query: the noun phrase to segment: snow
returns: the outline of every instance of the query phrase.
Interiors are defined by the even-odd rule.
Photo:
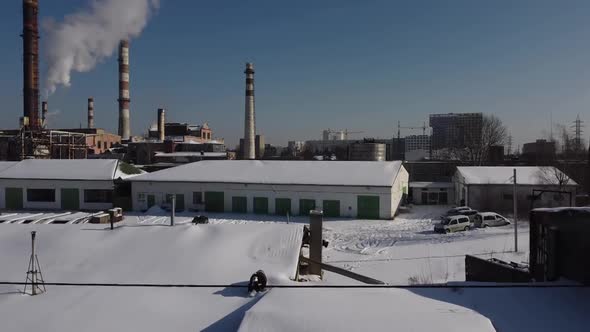
[[[344,161],[256,161],[244,160],[236,161],[220,160],[218,161],[201,161],[135,177],[130,181],[195,182],[235,183],[270,184],[298,184],[321,185],[350,186],[386,186],[391,187],[401,167],[401,162],[366,162]]]
[[[18,164],[18,162],[2,161],[0,161],[0,172],[1,172],[17,164]]]
[[[155,157],[196,157],[200,156],[207,157],[224,157],[228,156],[226,152],[202,152],[204,153],[198,152],[184,151],[182,152],[174,152],[170,153],[160,152],[156,152]]]
[[[118,164],[118,160],[95,159],[67,160],[36,160],[30,159],[21,161],[10,167],[0,171],[0,179],[26,179],[65,180],[113,180],[114,175]]]
[[[324,237],[330,244],[323,252],[325,262],[395,285],[407,285],[419,283],[441,283],[465,280],[465,254],[473,255],[484,258],[496,258],[520,263],[528,261],[528,222],[519,221],[519,252],[514,253],[513,225],[473,230],[448,234],[438,234],[433,232],[434,224],[438,222],[439,216],[450,208],[446,206],[415,206],[410,213],[399,214],[394,221],[333,220],[324,223]]]
[[[324,219],[324,236],[330,243],[323,253],[325,262],[396,285],[450,282],[454,287],[443,289],[391,288],[336,289],[322,288],[272,289],[257,295],[249,295],[241,288],[72,287],[48,286],[48,293],[33,297],[20,294],[21,286],[0,285],[0,318],[6,331],[91,331],[119,330],[150,332],[154,331],[334,331],[385,330],[408,331],[537,331],[551,330],[586,331],[590,322],[586,310],[590,305],[590,288],[501,288],[487,289],[463,288],[465,254],[525,263],[528,258],[528,222],[519,220],[519,253],[514,253],[513,225],[448,234],[433,234],[433,223],[449,206],[416,206],[392,220]],[[190,223],[194,213],[181,213],[176,216],[176,226],[169,227],[169,212],[154,207],[146,214],[127,214],[124,222],[111,232],[106,225],[32,225],[0,224],[0,281],[23,281],[30,248],[30,230],[38,230],[38,255],[46,282],[153,283],[178,284],[244,284],[255,270],[264,269],[271,285],[313,286],[330,285],[359,285],[359,282],[328,272],[324,273],[324,280],[299,283],[293,281],[302,234],[302,225],[309,221],[304,217],[292,217],[288,225],[285,217],[273,216],[208,213],[210,225],[194,225]]]
[[[544,179],[542,167],[528,167],[518,166],[514,167],[504,166],[493,166],[489,167],[457,167],[457,171],[464,177],[465,184],[512,184],[512,180],[514,169],[516,169],[517,175],[517,183],[523,185],[540,185],[547,184],[547,180],[553,180],[558,181],[555,179]],[[567,185],[577,185],[574,181],[570,179]]]
[[[409,188],[453,188],[453,183],[451,182],[410,182]]]
[[[495,331],[489,319],[474,311],[460,306],[431,299],[403,289],[273,289],[260,300],[254,307],[247,311],[239,330],[240,332],[257,331],[365,331],[403,331],[474,332]]]
[[[25,277],[23,267],[30,253],[30,231],[37,230],[38,254],[46,281],[85,283],[154,283],[177,284],[230,284],[247,281],[251,274],[262,268],[272,284],[288,282],[295,277],[302,237],[302,225],[261,224],[229,225],[179,225],[174,227],[153,225],[122,226],[110,231],[108,225],[25,225],[1,224],[0,229],[0,281],[20,281]]]

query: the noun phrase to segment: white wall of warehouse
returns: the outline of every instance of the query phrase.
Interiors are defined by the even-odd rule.
[[[114,190],[114,183],[111,181],[87,181],[81,180],[77,181],[63,180],[39,180],[17,179],[0,179],[0,209],[6,209],[6,201],[5,196],[6,192],[6,188],[23,188],[23,208],[34,210],[61,210],[61,189],[79,189],[79,194],[80,210],[102,210],[114,207],[112,203],[84,203],[84,189],[109,190]],[[27,199],[27,189],[55,189],[55,202],[29,202]]]
[[[402,167],[402,176],[398,177],[391,188],[387,187],[332,186],[294,185],[237,184],[217,183],[156,182],[132,181],[133,209],[137,211],[143,211],[147,209],[147,198],[142,201],[138,197],[143,193],[145,198],[149,193],[156,197],[156,205],[162,205],[165,201],[166,194],[184,194],[185,208],[190,209],[198,208],[193,202],[193,192],[203,192],[203,198],[206,191],[224,192],[224,199],[225,211],[230,212],[232,208],[232,196],[247,197],[247,207],[248,213],[253,213],[253,205],[254,197],[267,197],[269,214],[275,214],[275,198],[291,198],[291,209],[294,214],[299,214],[299,199],[312,199],[316,201],[316,207],[322,209],[322,200],[340,200],[340,216],[345,217],[357,217],[357,196],[379,196],[380,219],[392,219],[403,194],[403,186],[408,187],[408,174]]]

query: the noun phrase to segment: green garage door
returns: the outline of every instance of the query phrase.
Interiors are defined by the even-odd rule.
[[[365,219],[379,219],[379,196],[357,196],[357,200],[358,218]]]
[[[23,189],[21,188],[6,188],[5,191],[5,206],[7,210],[19,210],[23,209]]]
[[[184,194],[176,194],[176,200],[175,205],[176,203],[175,210],[176,212],[180,212],[185,210],[185,205]]]
[[[181,212],[185,210],[185,205],[184,194],[166,194],[166,203],[171,205],[172,203],[172,196],[174,195],[176,196],[175,209],[176,212]]]
[[[268,214],[268,198],[264,197],[254,197],[254,213],[257,214]]]
[[[235,213],[247,213],[247,197],[232,197],[232,212]]]
[[[208,212],[224,212],[224,193],[222,192],[205,192],[205,210]]]
[[[147,194],[147,199],[148,209],[156,205],[156,200],[155,195],[150,195],[152,194],[148,195]]]
[[[287,212],[290,216],[292,214],[291,207],[291,199],[285,198],[276,198],[275,201],[275,214],[285,216],[287,215]]]
[[[324,200],[323,203],[323,210],[324,216],[329,217],[340,217],[340,201],[336,200]]]
[[[75,188],[69,189],[65,188],[61,188],[61,209],[64,210],[79,210],[80,208],[79,195],[79,190]]]
[[[316,208],[315,201],[316,200],[306,199],[300,199],[299,206],[299,214],[302,215],[309,215],[310,210],[314,210]]]

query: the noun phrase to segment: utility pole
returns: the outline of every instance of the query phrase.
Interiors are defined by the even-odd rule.
[[[515,252],[518,252],[518,240],[517,219],[518,218],[517,211],[517,180],[516,167],[513,171],[513,207],[514,219],[513,217],[514,223],[514,236],[515,248]]]
[[[176,194],[172,194],[171,197],[171,215],[170,226],[174,226],[175,220],[174,221],[175,217],[176,201]]]

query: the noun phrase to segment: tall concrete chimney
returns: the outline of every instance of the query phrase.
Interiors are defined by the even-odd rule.
[[[23,31],[22,35],[23,41],[23,117],[28,118],[28,126],[32,129],[38,129],[40,124],[39,117],[39,42],[38,19],[38,0],[23,0]]]
[[[129,81],[129,44],[128,40],[121,40],[119,47],[119,100],[118,98],[119,106],[119,120],[118,135],[124,140],[129,140],[131,135],[130,128],[130,111],[129,104],[130,106]]]
[[[89,99],[88,97],[88,106],[87,110],[88,124],[88,128],[93,128],[95,127],[94,122],[94,100],[91,96]]]
[[[254,89],[254,67],[252,63],[247,63],[245,72],[246,76],[246,92],[245,115],[245,125],[243,159],[250,160],[256,159],[255,150],[255,138],[256,134],[255,121],[255,112]]]
[[[164,141],[165,139],[165,111],[162,107],[158,109],[157,127],[158,133],[158,137],[160,141]]]
[[[48,110],[48,105],[47,101],[43,101],[42,104],[42,114],[41,123],[41,127],[44,128],[46,127],[46,121]]]

